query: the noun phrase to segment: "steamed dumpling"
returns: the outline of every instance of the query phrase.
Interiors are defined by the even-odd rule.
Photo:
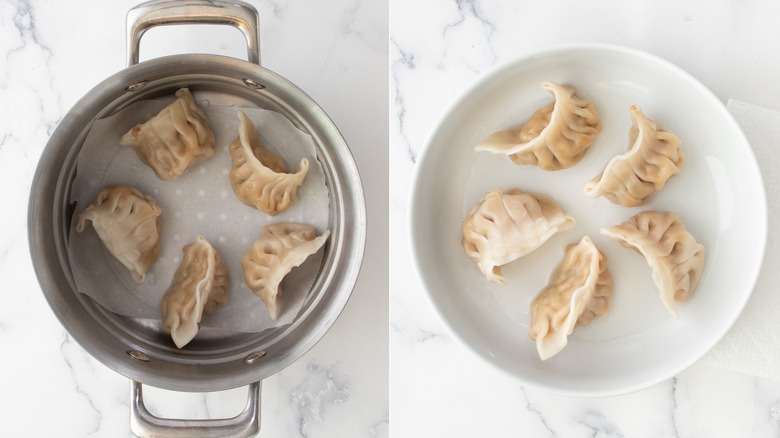
[[[81,233],[89,221],[110,253],[128,269],[136,282],[142,282],[148,270],[158,258],[160,248],[161,210],[153,198],[132,187],[121,185],[103,189],[78,217],[76,231]]]
[[[508,155],[516,164],[532,164],[546,170],[559,170],[574,166],[581,160],[601,129],[599,116],[591,99],[584,99],[575,94],[576,90],[572,87],[545,80],[541,86],[553,94],[555,101],[536,111],[524,125],[518,128],[495,132],[483,140],[476,146],[475,150]]]
[[[227,303],[228,297],[229,280],[227,269],[221,261],[219,254],[204,237],[198,236],[195,242],[184,247],[182,261],[175,273],[171,285],[160,302],[160,307],[164,324],[163,328],[166,333],[170,333],[174,342],[178,348],[182,348],[194,338],[198,331],[198,325],[204,313],[208,314],[214,311],[217,305]]]
[[[630,147],[628,151],[611,159],[602,173],[585,185],[584,193],[591,197],[605,196],[614,203],[630,207],[641,205],[650,196],[664,187],[670,178],[681,171],[685,163],[685,156],[680,148],[680,140],[676,135],[666,130],[644,115],[637,106],[630,106],[632,118],[632,126],[629,133]]]
[[[242,203],[265,212],[273,216],[291,207],[297,200],[297,190],[302,185],[310,164],[306,158],[302,158],[296,172],[291,174],[280,158],[262,147],[254,125],[244,113],[239,111],[240,124],[239,136],[230,146],[230,152],[232,159],[232,169],[230,173],[230,182],[236,196]]]
[[[311,255],[317,252],[331,234],[328,229],[318,237],[314,228],[308,225],[292,223],[276,223],[264,227],[259,237],[242,259],[242,264],[245,280],[250,289],[263,301],[272,319],[277,319],[279,312],[279,297],[282,292],[282,280],[293,268],[299,266]]]
[[[179,98],[146,122],[135,126],[120,139],[120,145],[132,147],[143,163],[151,167],[161,180],[171,180],[179,177],[194,163],[208,159],[214,154],[215,138],[205,114],[197,105],[188,88],[181,88],[175,94]]]
[[[487,280],[503,285],[507,280],[503,276],[500,267],[533,251],[558,232],[571,228],[575,222],[573,218],[565,214],[554,200],[542,195],[526,194],[516,188],[503,193],[499,188],[484,194],[478,203],[467,215],[462,226],[462,244],[467,254],[477,265]]]
[[[537,351],[543,361],[560,352],[567,344],[568,338],[576,326],[587,326],[593,319],[602,317],[608,314],[613,286],[613,280],[607,269],[607,259],[600,252],[589,237],[585,235],[578,244],[571,244],[566,247],[564,259],[552,274],[549,285],[532,301],[530,335],[531,339],[536,341]]]
[[[646,211],[634,216],[622,224],[602,229],[601,233],[615,240],[625,247],[635,250],[644,256],[652,270],[652,277],[659,290],[661,299],[665,307],[676,317],[678,316],[675,306],[676,301],[686,301],[691,298],[695,291],[704,267],[705,248],[688,232],[678,216],[670,212]]]

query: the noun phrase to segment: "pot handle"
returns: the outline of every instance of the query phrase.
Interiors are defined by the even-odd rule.
[[[147,30],[156,26],[182,24],[209,24],[230,25],[235,27],[243,33],[247,41],[248,61],[260,65],[258,12],[254,7],[240,0],[185,0],[153,0],[138,5],[129,10],[127,16],[127,43],[128,67],[139,63],[140,39]]]
[[[245,409],[235,417],[224,419],[199,419],[193,420],[160,418],[152,414],[147,410],[143,401],[142,386],[141,382],[131,381],[130,426],[132,433],[139,438],[156,437],[196,437],[201,438],[232,437],[239,438],[256,436],[259,431],[260,423],[260,396],[261,382],[256,382],[249,385],[249,397]]]

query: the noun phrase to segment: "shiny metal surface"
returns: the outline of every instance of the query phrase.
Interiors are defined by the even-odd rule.
[[[205,24],[228,25],[235,27],[245,36],[247,44],[248,61],[255,64],[260,65],[260,57],[258,23],[258,13],[254,7],[240,0],[224,1],[196,0],[153,0],[139,5],[131,9],[127,15],[127,41],[128,67],[138,64],[140,52],[140,40],[144,33],[152,27],[181,24]]]
[[[359,175],[346,143],[334,124],[320,107],[306,94],[284,78],[260,66],[236,59],[212,55],[176,55],[147,61],[128,68],[108,78],[84,96],[66,116],[53,133],[40,159],[31,190],[28,217],[28,235],[33,263],[40,285],[53,311],[76,341],[101,362],[137,382],[171,390],[207,392],[253,384],[281,370],[309,350],[333,324],[348,300],[360,269],[366,237],[365,203]],[[85,138],[94,120],[108,116],[137,101],[172,94],[180,87],[188,87],[197,95],[211,104],[259,107],[279,112],[313,139],[330,194],[329,227],[331,232],[318,275],[300,313],[290,325],[252,334],[218,330],[203,330],[184,350],[178,350],[159,329],[158,323],[121,316],[107,311],[75,288],[67,256],[67,242],[74,206],[70,204],[70,185],[77,171],[76,160]],[[244,360],[253,352],[265,352],[249,361]]]
[[[260,394],[261,386],[260,382],[249,384],[248,400],[245,409],[235,417],[224,419],[201,419],[197,420],[160,418],[149,412],[144,404],[142,386],[141,382],[131,382],[130,424],[132,433],[136,436],[141,438],[162,437],[235,438],[243,438],[255,436],[259,432],[260,424]]]

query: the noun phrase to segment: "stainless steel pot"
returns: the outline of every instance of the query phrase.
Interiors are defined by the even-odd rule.
[[[131,428],[138,436],[251,436],[259,430],[259,402],[260,382],[298,359],[322,337],[344,308],[356,281],[362,259],[366,234],[365,204],[358,171],[345,141],[324,111],[300,89],[282,77],[259,65],[258,17],[256,9],[239,1],[190,0],[186,1],[153,1],[135,7],[128,14],[128,68],[106,79],[81,99],[57,127],[43,152],[33,182],[29,204],[28,229],[32,259],[40,285],[54,313],[76,341],[101,362],[132,380]],[[181,351],[172,346],[168,338],[153,325],[107,311],[74,287],[66,250],[74,206],[69,204],[71,184],[77,171],[76,158],[94,121],[111,115],[137,101],[171,94],[185,85],[213,104],[251,106],[278,111],[313,138],[330,193],[330,238],[326,248],[320,271],[299,315],[290,325],[255,334],[218,331],[205,332]],[[138,63],[139,45],[143,33],[151,27],[179,23],[229,24],[238,28],[246,36],[249,62],[215,55],[176,55]],[[173,420],[154,417],[143,407],[142,384],[178,391],[214,391],[249,385],[249,401],[244,412],[235,418],[220,420]]]

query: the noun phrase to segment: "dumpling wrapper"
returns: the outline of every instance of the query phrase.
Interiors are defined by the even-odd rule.
[[[579,97],[573,87],[546,81],[541,84],[542,88],[552,93],[555,98],[554,102],[536,111],[522,127],[495,132],[478,143],[474,150],[508,155],[516,164],[532,164],[546,170],[560,170],[574,166],[583,158],[587,150],[593,143],[601,128],[598,114],[592,100]]]
[[[505,193],[497,188],[485,194],[464,220],[462,227],[462,244],[466,253],[476,264],[487,280],[499,284],[505,284],[506,280],[499,267],[526,255],[536,249],[558,232],[566,230],[574,226],[576,220],[564,213],[556,202],[546,196],[525,193],[518,189],[511,189]]]
[[[272,319],[276,320],[279,314],[279,297],[282,293],[282,280],[293,268],[299,266],[311,255],[317,252],[331,234],[328,229],[321,235],[316,237],[316,230],[309,225],[292,223],[275,223],[264,227],[260,235],[248,252],[242,257],[242,266],[245,280],[250,289],[263,301]]]
[[[197,105],[188,88],[181,88],[176,93],[177,99],[146,122],[135,126],[120,139],[120,145],[132,147],[142,162],[152,168],[157,176],[164,181],[178,178],[194,163],[205,160],[214,155],[215,138],[205,114]]]
[[[636,105],[631,105],[630,110],[633,122],[629,132],[629,150],[623,154],[613,157],[602,172],[585,185],[584,192],[587,196],[593,197],[604,196],[614,203],[629,207],[641,205],[653,194],[664,188],[670,178],[677,174],[684,168],[685,156],[680,148],[681,141],[677,136],[658,125],[652,120],[646,117]]]
[[[273,216],[291,207],[297,200],[297,190],[302,185],[309,168],[308,159],[302,158],[296,172],[291,174],[282,160],[271,152],[264,149],[261,144],[254,124],[243,112],[239,111],[240,124],[238,137],[230,146],[230,152],[232,159],[232,168],[230,174],[230,182],[236,196],[242,203],[265,212]]]
[[[75,229],[79,234],[84,230],[88,222],[92,223],[94,229],[109,252],[128,269],[136,282],[143,282],[149,268],[156,262],[160,252],[161,209],[153,198],[142,193],[134,187],[120,185],[104,188],[79,216]]]
[[[633,216],[627,221],[619,225],[601,229],[601,233],[615,240],[623,246],[634,250],[643,255],[652,270],[652,277],[659,290],[660,297],[664,305],[674,317],[679,318],[675,303],[688,301],[693,295],[703,272],[705,257],[705,249],[686,229],[681,219],[672,212],[645,211]]]
[[[218,305],[225,304],[228,300],[229,281],[228,272],[221,260],[219,254],[204,237],[198,236],[195,242],[184,247],[182,261],[175,273],[170,286],[160,303],[164,331],[171,334],[172,339],[178,348],[182,348],[190,342],[196,335],[199,329],[198,325],[204,314],[212,313]]]
[[[589,237],[585,235],[579,243],[567,245],[564,258],[552,275],[549,284],[534,300],[531,306],[530,338],[536,342],[537,352],[542,360],[546,360],[560,352],[568,344],[568,337],[576,326],[587,326],[593,319],[603,317],[608,313],[613,289],[613,280],[607,269],[607,259],[597,248]]]

